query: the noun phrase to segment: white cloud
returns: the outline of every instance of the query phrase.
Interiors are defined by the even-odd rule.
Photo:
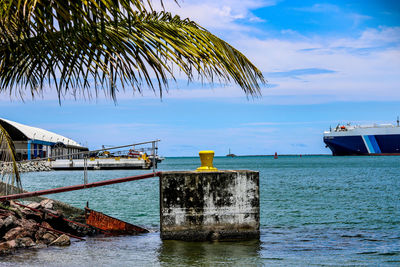
[[[218,1],[212,0],[205,0],[201,1],[191,0],[187,0],[183,1],[179,1],[179,6],[173,1],[164,2],[165,9],[173,14],[177,14],[184,18],[189,18],[204,27],[211,30],[215,29],[236,30],[249,30],[249,28],[236,23],[237,20],[245,20],[253,22],[260,22],[265,21],[254,15],[251,11],[258,8],[275,5],[277,1],[269,0],[222,0]],[[158,10],[162,8],[156,4]]]
[[[329,73],[304,77],[300,81],[291,78],[279,77],[272,78],[266,77],[271,83],[280,85],[267,90],[266,95],[311,95],[326,95],[335,100],[389,100],[400,99],[400,92],[397,87],[400,82],[400,28],[380,28],[378,29],[367,29],[357,38],[322,40],[317,38],[299,41],[272,39],[261,40],[256,38],[249,38],[238,40],[236,46],[245,54],[264,72],[281,72],[299,69],[317,68],[336,71],[333,73]],[[338,47],[346,47],[346,49],[338,49]]]
[[[300,104],[321,103],[335,101],[387,101],[400,100],[400,91],[398,87],[400,80],[400,51],[399,46],[387,46],[394,43],[400,44],[399,28],[381,28],[377,29],[367,29],[357,38],[350,38],[337,40],[307,39],[300,41],[269,39],[262,40],[254,37],[244,36],[234,41],[234,45],[238,48],[264,72],[281,72],[299,69],[317,68],[329,70],[334,72],[315,75],[301,76],[299,80],[288,77],[266,77],[270,84],[278,84],[278,86],[263,89],[263,99],[255,101],[258,103],[291,104],[296,103]],[[164,98],[244,98],[244,93],[234,85],[224,87],[218,87],[213,89],[201,88],[190,90],[170,90]],[[338,49],[343,46],[347,49]],[[374,47],[381,47],[379,50]]]
[[[291,35],[290,39],[267,38],[263,39],[255,37],[254,31],[260,31],[249,27],[243,32],[242,27],[236,20],[252,19],[252,10],[263,6],[274,5],[275,1],[237,0],[231,0],[215,1],[207,0],[200,2],[192,0],[184,0],[179,8],[173,1],[166,2],[166,9],[193,19],[206,27],[223,29],[225,33],[229,32],[229,42],[241,51],[265,74],[269,83],[277,86],[263,89],[263,98],[255,103],[294,104],[300,104],[323,103],[333,101],[387,101],[400,100],[400,91],[398,87],[400,83],[400,27],[386,27],[370,28],[365,30],[357,36],[342,38],[315,36],[311,38],[306,37],[295,31],[288,29],[281,31],[286,35]],[[183,86],[178,86],[171,82],[169,92],[162,95],[164,99],[176,98],[189,99],[195,98],[238,99],[246,99],[245,95],[242,90],[233,84],[223,87],[215,86],[213,88],[197,86],[189,90]],[[315,75],[293,77],[268,77],[267,73],[288,71],[314,68],[330,70],[334,72]],[[129,87],[125,91],[117,94],[119,100],[138,98],[159,98],[158,94],[148,90],[141,93],[133,93]],[[314,5],[310,11],[318,12],[337,11],[336,6]],[[46,99],[57,99],[54,89],[44,93]],[[9,101],[8,95],[0,94],[0,100]],[[98,99],[104,99],[104,94],[100,91]],[[184,77],[177,73],[178,79]]]
[[[367,29],[357,38],[344,38],[337,40],[333,39],[329,40],[316,38],[312,39],[304,38],[300,41],[273,39],[260,39],[243,35],[232,43],[265,73],[272,72],[281,72],[299,69],[317,68],[329,70],[334,72],[315,75],[301,76],[299,80],[288,77],[266,77],[270,84],[278,84],[278,86],[263,89],[263,99],[254,101],[258,103],[291,104],[299,104],[322,103],[334,101],[387,101],[400,100],[400,91],[398,87],[400,80],[400,28],[381,27],[377,29]],[[201,88],[190,90],[170,90],[164,98],[244,98],[244,93],[234,85],[223,87],[218,87],[213,89]]]
[[[369,28],[362,32],[362,34],[357,38],[344,38],[333,40],[330,46],[333,47],[347,47],[355,49],[358,48],[367,48],[382,47],[395,44],[397,45],[396,49],[400,49],[400,27],[385,27],[381,26],[377,28]]]

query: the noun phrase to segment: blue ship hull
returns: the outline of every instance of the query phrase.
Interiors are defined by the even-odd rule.
[[[396,134],[391,135],[367,135],[363,136],[359,135],[353,136],[325,136],[324,139],[326,146],[330,148],[334,156],[357,155],[400,155],[400,135]]]

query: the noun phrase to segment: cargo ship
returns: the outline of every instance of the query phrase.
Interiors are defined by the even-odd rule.
[[[333,156],[360,155],[400,155],[400,134],[399,117],[397,120],[397,125],[389,124],[376,124],[363,126],[347,124],[348,125],[339,125],[336,127],[324,132],[323,140],[326,145],[332,152]]]

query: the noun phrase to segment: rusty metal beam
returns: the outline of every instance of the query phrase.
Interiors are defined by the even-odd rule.
[[[4,201],[31,197],[45,195],[65,192],[102,186],[138,180],[155,177],[158,177],[162,172],[156,172],[154,173],[145,174],[139,175],[126,177],[107,180],[96,182],[85,184],[76,185],[57,188],[43,190],[23,193],[3,196],[0,196],[0,201]]]
[[[127,234],[131,234],[148,233],[148,230],[143,228],[123,221],[94,210],[85,207],[85,214],[86,224],[106,232],[108,234],[112,235]]]

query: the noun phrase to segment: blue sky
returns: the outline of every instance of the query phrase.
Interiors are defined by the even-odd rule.
[[[171,82],[169,91],[162,98],[150,91],[135,95],[130,88],[118,94],[118,104],[101,96],[93,100],[74,100],[67,95],[60,106],[51,89],[43,97],[32,100],[27,96],[24,102],[6,95],[0,95],[1,117],[42,128],[67,136],[92,148],[97,148],[103,145],[119,145],[153,139],[161,139],[160,153],[165,156],[196,156],[199,150],[215,150],[216,155],[226,155],[229,147],[233,153],[241,155],[262,154],[290,154],[331,153],[322,143],[322,132],[339,123],[351,122],[361,124],[376,123],[394,123],[400,112],[400,6],[397,1],[283,1],[241,0],[202,1],[186,0],[179,7],[172,1],[165,1],[166,9],[183,17],[189,17],[236,47],[258,66],[268,81],[268,85],[262,89],[263,97],[254,99],[248,98],[235,84],[225,85],[203,86],[197,82],[188,86],[183,76],[176,84]]]

